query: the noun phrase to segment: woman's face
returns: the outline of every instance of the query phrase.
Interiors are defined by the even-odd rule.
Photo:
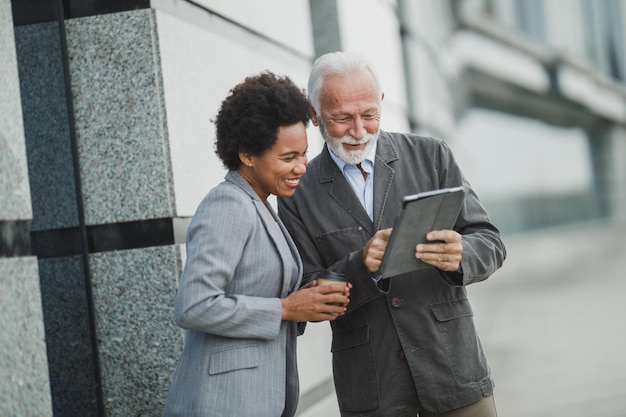
[[[259,155],[252,155],[246,154],[242,156],[243,165],[239,170],[264,202],[271,193],[280,197],[288,197],[293,195],[299,183],[300,178],[306,171],[308,142],[305,125],[301,122],[292,125],[280,127],[277,134],[277,139],[273,146]]]

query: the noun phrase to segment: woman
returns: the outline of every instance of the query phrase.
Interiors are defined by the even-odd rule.
[[[297,321],[333,320],[344,313],[349,289],[343,285],[299,287],[302,273],[302,265],[295,245],[267,200],[270,194],[287,197],[293,194],[306,167],[308,108],[306,97],[289,79],[266,72],[238,84],[223,102],[216,119],[216,152],[228,170],[224,181],[211,191],[200,204],[189,227],[187,238],[187,258],[176,301],[176,323],[187,331],[185,344],[165,405],[163,416],[258,416],[294,416],[299,393],[296,356]]]

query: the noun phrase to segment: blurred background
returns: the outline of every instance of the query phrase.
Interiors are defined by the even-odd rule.
[[[184,335],[173,323],[173,299],[183,266],[185,228],[201,199],[226,173],[214,152],[212,120],[228,90],[248,76],[267,69],[290,77],[304,89],[313,60],[323,53],[340,50],[364,53],[377,65],[384,92],[382,129],[433,135],[446,141],[504,237],[509,254],[504,266],[489,280],[469,288],[476,321],[496,381],[496,399],[500,416],[625,416],[626,404],[624,305],[626,184],[626,0],[147,0],[0,0],[0,399],[0,416],[159,416]],[[339,417],[332,381],[329,326],[316,322],[299,340],[301,391],[299,417]],[[315,128],[309,128],[310,157],[320,152],[323,142]]]

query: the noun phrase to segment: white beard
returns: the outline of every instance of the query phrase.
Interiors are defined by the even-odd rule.
[[[348,164],[357,165],[364,161],[375,144],[378,138],[379,131],[373,134],[367,133],[365,135],[362,139],[358,140],[348,135],[341,138],[336,138],[329,135],[324,124],[320,120],[319,122],[320,132],[331,150],[341,159]],[[346,151],[342,145],[343,143],[350,144],[366,144],[365,148],[361,150]]]

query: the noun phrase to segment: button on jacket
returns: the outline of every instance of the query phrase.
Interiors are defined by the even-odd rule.
[[[370,219],[331,157],[326,146],[320,154],[310,162],[294,196],[279,199],[279,214],[297,245],[303,260],[305,277],[325,268],[345,273],[353,285],[347,315],[331,323],[333,334],[332,348],[335,386],[341,411],[362,412],[378,409],[380,373],[395,371],[388,366],[390,357],[408,367],[420,402],[430,412],[443,412],[473,403],[492,393],[493,381],[474,323],[465,285],[485,280],[500,267],[505,257],[505,249],[499,233],[460,170],[445,142],[433,138],[381,131],[378,139],[374,172],[374,221]],[[440,271],[434,267],[382,280],[377,285],[363,264],[363,248],[377,230],[392,227],[401,210],[401,199],[406,195],[455,186],[465,186],[466,197],[454,229],[463,235],[462,273]]]

